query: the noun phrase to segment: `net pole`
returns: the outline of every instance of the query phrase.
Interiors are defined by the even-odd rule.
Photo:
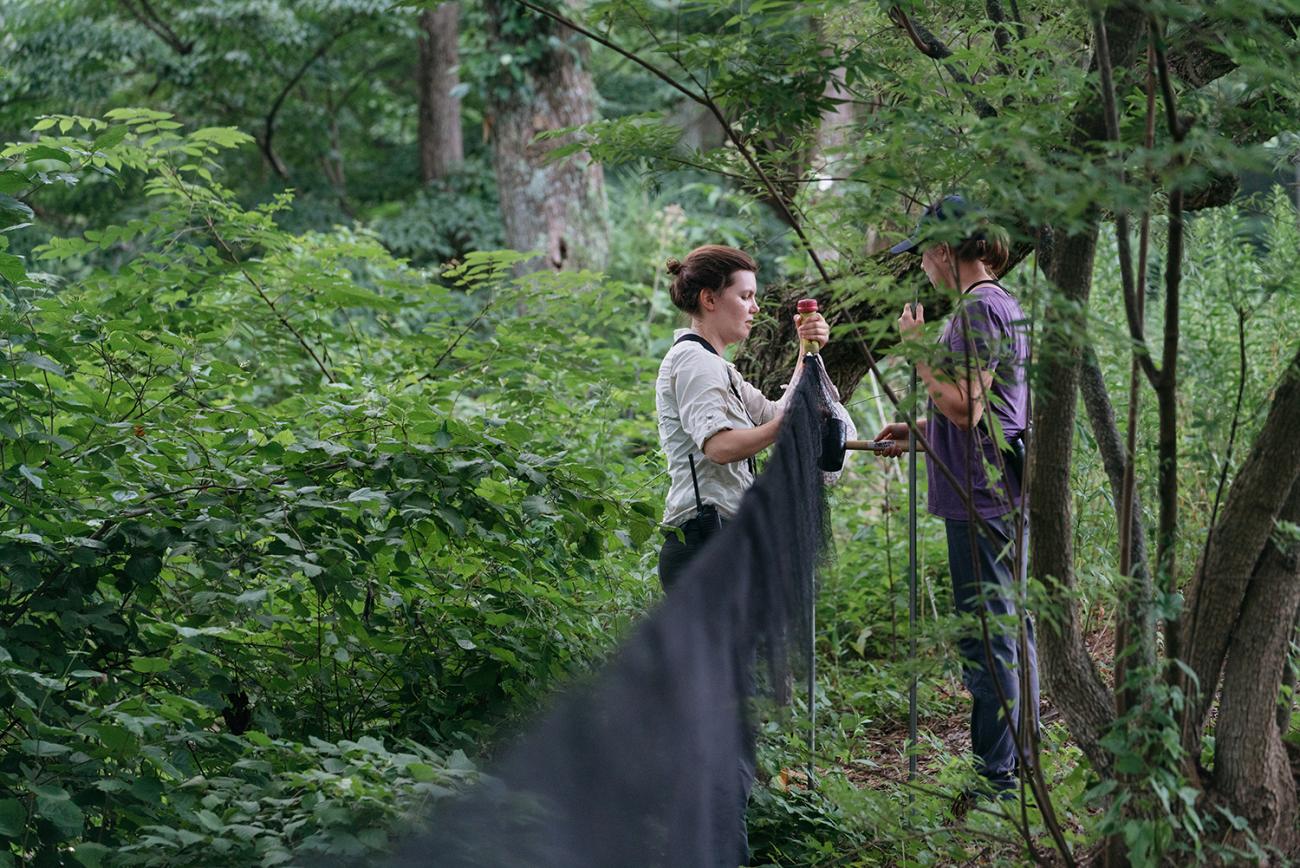
[[[917,648],[916,628],[918,601],[917,562],[917,438],[910,434],[908,442],[908,563],[909,609],[908,633],[909,637],[909,658],[915,667]],[[908,695],[908,781],[913,781],[917,775],[917,677],[914,668],[910,679]],[[910,376],[910,392],[914,399],[917,394],[918,382],[917,368],[913,363]],[[917,403],[913,400],[912,418],[917,420]]]
[[[816,676],[815,639],[815,595],[816,581],[815,576],[811,580],[813,584],[809,598],[809,618],[807,699],[809,726],[808,743],[809,747],[807,773],[810,788],[816,786],[817,782],[815,766],[816,732],[815,680]]]
[[[816,734],[816,711],[815,690],[816,668],[816,616],[815,611],[816,579],[815,574],[810,578],[812,585],[809,589],[808,598],[808,663],[806,700],[808,712],[808,748],[807,773],[809,787],[815,787],[817,782],[815,766]],[[819,346],[816,341],[806,341],[800,340],[800,351],[804,353],[804,365],[807,370],[813,365],[820,365]],[[819,306],[816,299],[807,298],[798,300],[796,307],[799,318],[819,312]]]

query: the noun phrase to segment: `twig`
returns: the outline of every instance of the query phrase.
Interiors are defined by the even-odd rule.
[[[888,15],[907,35],[919,52],[937,62],[944,61],[952,55],[951,49],[921,25],[913,21],[901,7],[895,6],[890,9]],[[963,93],[977,115],[982,118],[996,117],[998,113],[988,102],[974,93],[971,87],[972,81],[951,63],[943,63],[944,68],[955,82],[963,86]]]
[[[308,69],[324,56],[336,41],[355,27],[361,14],[354,14],[304,61],[279,92],[268,111],[264,121],[264,135],[261,143],[262,149],[272,168],[281,178],[288,180],[288,171],[273,150],[272,142],[276,118],[288,95],[306,73]]]
[[[1201,558],[1202,563],[1208,563],[1217,519],[1234,449],[1241,418],[1241,412],[1248,373],[1247,348],[1245,326],[1247,316],[1243,307],[1237,306],[1236,310],[1238,322],[1239,377],[1237,393],[1226,452],[1222,463],[1213,506]]]

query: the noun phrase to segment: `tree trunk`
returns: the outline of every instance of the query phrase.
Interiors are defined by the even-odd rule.
[[[573,134],[537,142],[538,134],[595,121],[596,92],[591,76],[583,66],[589,55],[587,43],[567,29],[504,0],[487,0],[490,50],[522,66],[518,80],[506,70],[500,79],[491,83],[487,119],[493,146],[494,164],[508,246],[521,251],[540,250],[544,256],[525,267],[533,269],[602,269],[608,258],[607,206],[601,166],[582,153],[554,162],[548,161],[549,152],[578,140]]]
[[[818,180],[812,198],[819,200],[842,195],[845,185],[832,179],[850,173],[852,167],[845,154],[845,149],[849,146],[853,128],[857,120],[856,106],[851,100],[851,96],[843,87],[846,70],[842,67],[834,70],[823,94],[829,99],[837,100],[834,108],[823,112],[819,126],[816,141],[816,152],[813,156],[814,172]],[[841,259],[841,252],[833,246],[825,244],[819,236],[817,254],[825,264]],[[874,227],[866,227],[865,253],[879,252],[877,244],[878,234]]]
[[[1073,561],[1073,536],[1071,472],[1081,348],[1086,332],[1086,319],[1076,311],[1086,310],[1098,233],[1095,222],[1090,230],[1082,234],[1057,238],[1048,277],[1071,305],[1046,305],[1036,355],[1038,362],[1034,404],[1029,503],[1032,574],[1044,584],[1051,606],[1038,616],[1038,641],[1045,685],[1082,750],[1100,775],[1110,777],[1113,757],[1100,745],[1114,718],[1114,702],[1087,649],[1080,626]]]
[[[1294,435],[1300,428],[1300,351],[1280,377],[1267,418],[1248,455],[1232,483],[1222,513],[1187,591],[1182,637],[1183,660],[1196,675],[1196,685],[1184,676],[1181,682],[1189,698],[1184,715],[1183,744],[1193,757],[1199,755],[1200,732],[1212,701],[1233,632],[1237,630],[1251,580],[1275,530],[1275,523],[1300,472],[1300,439]]]
[[[1214,789],[1228,800],[1232,812],[1247,819],[1258,842],[1292,855],[1300,842],[1296,832],[1297,802],[1296,787],[1277,718],[1278,693],[1287,667],[1296,606],[1300,603],[1300,540],[1276,537],[1267,545],[1248,586],[1239,619],[1229,644],[1216,735]],[[1280,519],[1294,523],[1300,522],[1300,483],[1295,483]]]
[[[447,2],[421,12],[419,20],[423,35],[419,40],[418,86],[419,90],[418,133],[421,182],[426,183],[445,177],[463,162],[464,156],[459,96],[454,92],[458,85],[458,30],[459,2]]]
[[[1156,662],[1155,632],[1156,626],[1153,614],[1154,587],[1147,565],[1146,541],[1139,500],[1135,491],[1131,520],[1130,562],[1132,566],[1132,576],[1126,587],[1120,589],[1120,597],[1126,615],[1123,632],[1125,639],[1117,644],[1116,653],[1129,648],[1130,655],[1128,668],[1153,666]],[[1125,446],[1117,426],[1112,404],[1095,354],[1090,348],[1085,350],[1081,366],[1080,390],[1112,493],[1112,498],[1118,523],[1121,517]],[[1116,668],[1117,678],[1121,670],[1117,660]]]

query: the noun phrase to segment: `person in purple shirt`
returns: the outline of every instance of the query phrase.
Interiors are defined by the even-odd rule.
[[[977,769],[987,782],[975,795],[1008,795],[1015,789],[1019,767],[1014,730],[1021,718],[1021,666],[1028,669],[1027,721],[1037,729],[1038,671],[1032,623],[1025,617],[1027,641],[1022,650],[1015,622],[1016,541],[1015,526],[1021,504],[1022,436],[1028,426],[1028,387],[1025,377],[1029,351],[1024,314],[1016,298],[997,282],[996,275],[1006,268],[1009,255],[1005,232],[989,223],[960,196],[951,195],[927,208],[913,236],[895,246],[890,252],[920,254],[922,268],[934,288],[956,294],[954,309],[929,360],[915,363],[929,398],[927,417],[916,420],[932,451],[927,463],[928,511],[944,520],[955,605],[960,613],[987,613],[988,643],[978,624],[965,631],[959,641],[964,683],[972,696],[971,739]],[[886,425],[876,439],[895,441],[883,454],[896,457],[906,451],[909,434],[907,422]],[[901,337],[917,339],[924,321],[923,306],[906,306],[897,322]],[[952,480],[938,468],[940,462],[952,472]]]

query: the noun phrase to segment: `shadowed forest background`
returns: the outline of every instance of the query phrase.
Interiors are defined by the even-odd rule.
[[[666,475],[655,428],[653,377],[676,324],[662,263],[706,242],[741,246],[759,260],[761,321],[735,359],[750,380],[774,391],[794,364],[793,299],[815,295],[833,326],[825,364],[866,436],[897,417],[871,367],[905,396],[908,363],[896,354],[894,318],[918,292],[935,324],[950,302],[931,293],[916,263],[881,258],[929,202],[956,189],[981,202],[1016,242],[1007,282],[1034,320],[1031,589],[1044,677],[1042,780],[1051,798],[954,819],[948,805],[971,773],[942,524],[921,514],[919,653],[908,654],[905,466],[854,455],[831,499],[834,535],[818,602],[817,785],[809,786],[806,703],[763,710],[749,826],[755,865],[1286,864],[1299,852],[1300,719],[1292,715],[1300,605],[1300,4],[1295,0],[1078,4],[1036,0],[875,5],[837,0],[465,0],[455,3],[326,0],[0,0],[0,237],[0,865],[279,865],[330,857],[377,860],[437,802],[468,786],[555,689],[595,668],[660,594],[654,568]],[[907,782],[907,688],[920,683],[920,777]]]

